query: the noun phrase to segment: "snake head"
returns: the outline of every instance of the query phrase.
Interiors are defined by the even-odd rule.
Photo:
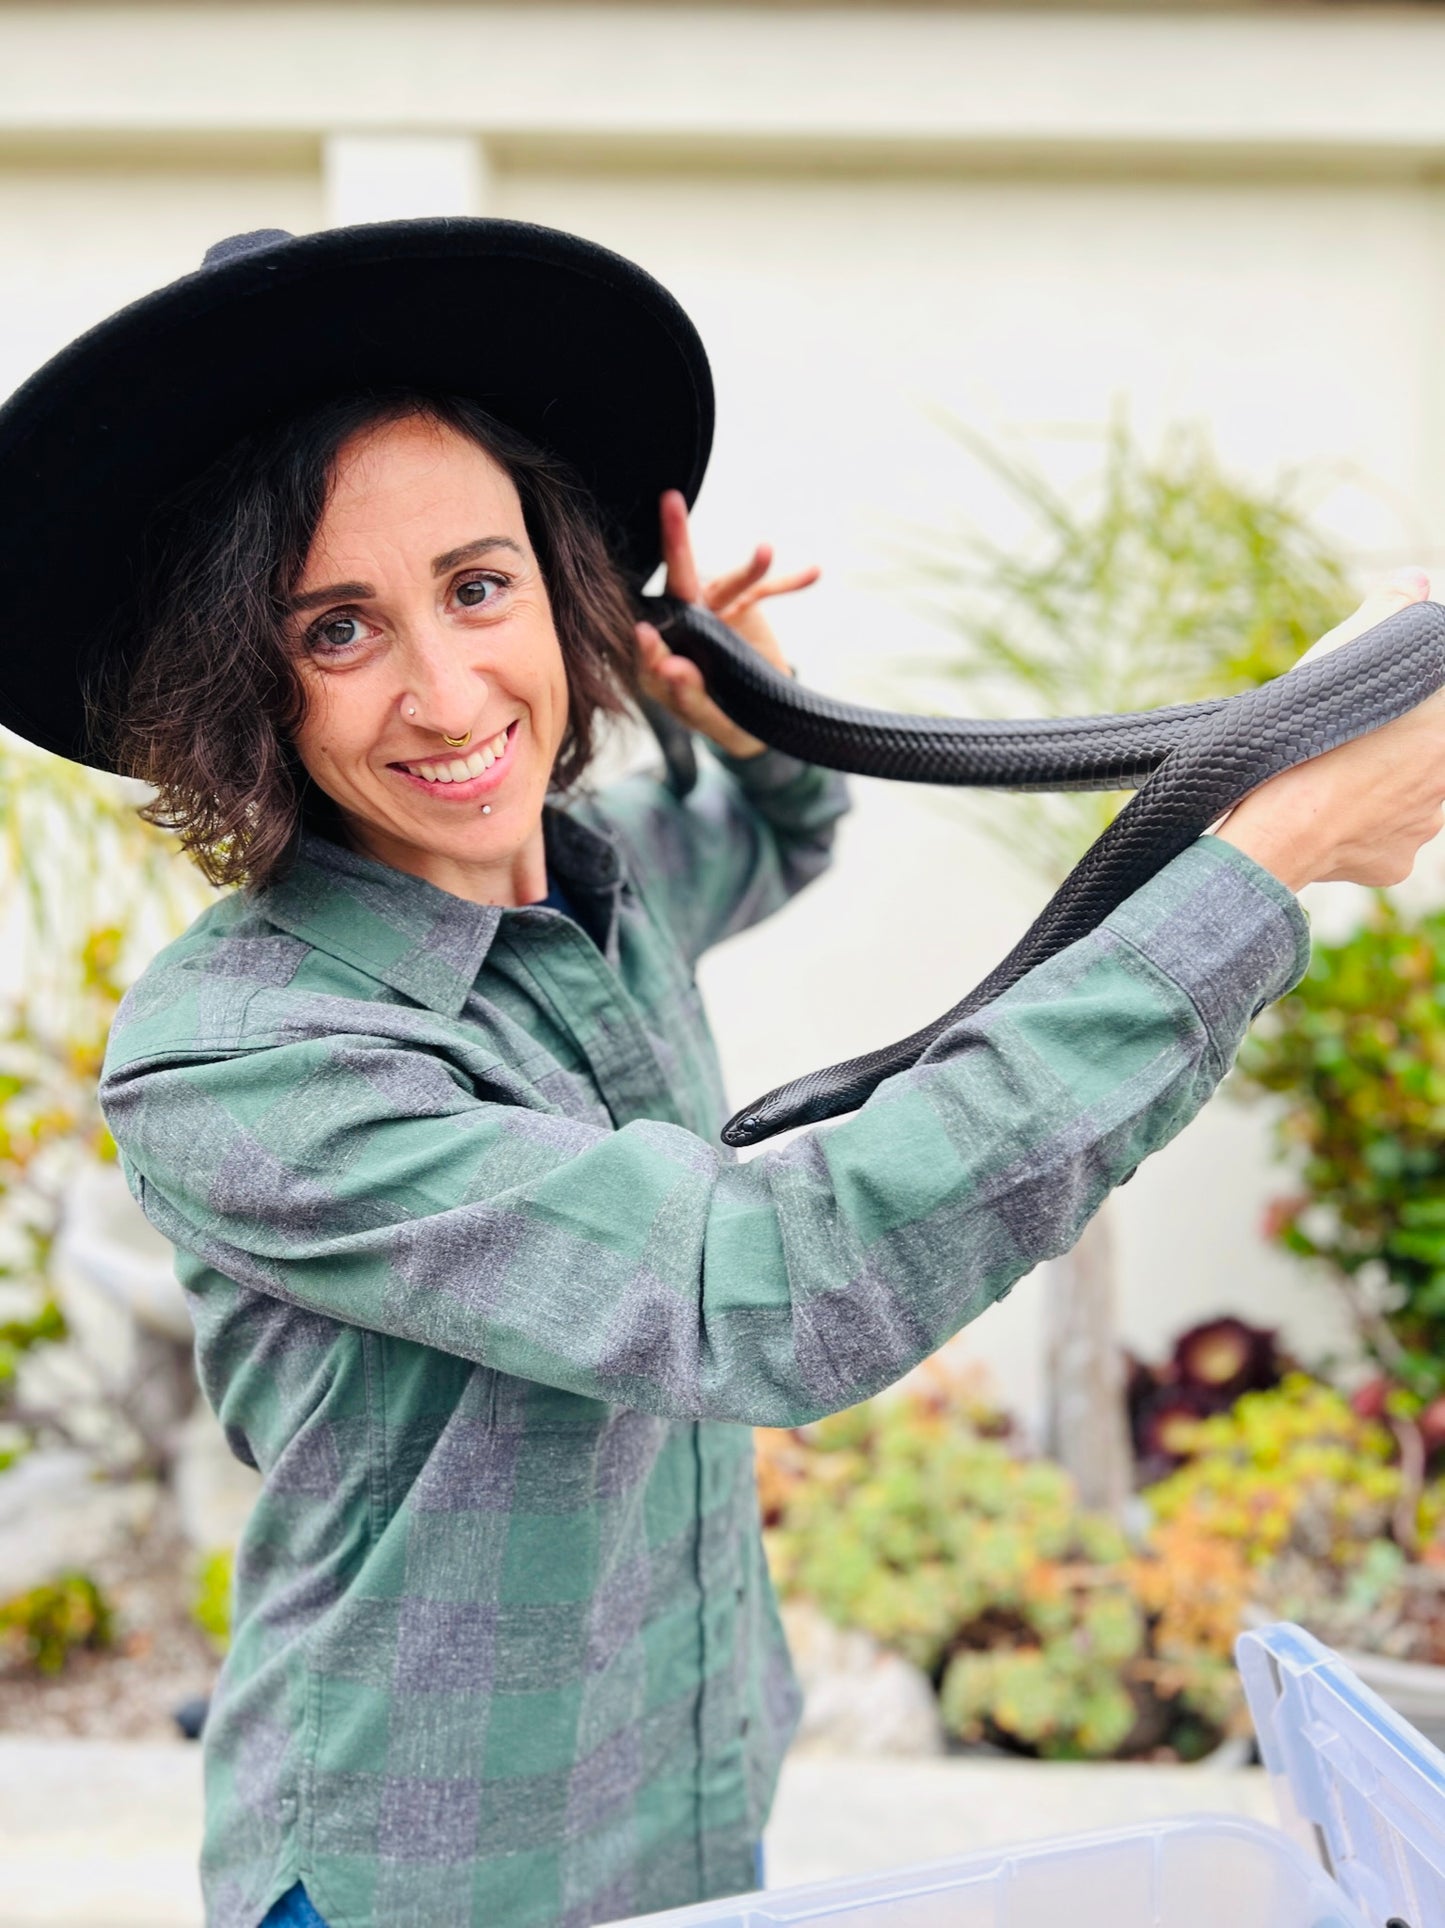
[[[772,1129],[763,1114],[755,1108],[736,1113],[722,1128],[720,1136],[723,1143],[733,1148],[739,1149],[751,1146],[769,1135]]]

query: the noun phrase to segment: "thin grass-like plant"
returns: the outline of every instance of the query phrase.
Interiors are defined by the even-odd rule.
[[[963,688],[962,709],[989,716],[1115,713],[1235,693],[1284,672],[1314,640],[1343,617],[1354,601],[1344,558],[1310,522],[1299,475],[1255,485],[1226,473],[1202,428],[1173,427],[1150,454],[1119,415],[1103,434],[1098,471],[1076,495],[1059,490],[1033,458],[1016,454],[946,417],[947,431],[1025,515],[1029,533],[1018,547],[1005,546],[965,520],[917,535],[905,547],[905,584],[952,636],[951,647],[918,666],[932,679]],[[1062,878],[1127,800],[1123,793],[965,798],[980,825],[1051,886]]]

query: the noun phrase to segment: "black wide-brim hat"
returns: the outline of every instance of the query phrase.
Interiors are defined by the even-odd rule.
[[[659,561],[658,496],[673,487],[694,501],[710,451],[714,406],[708,362],[694,326],[670,294],[634,263],[575,235],[505,220],[444,218],[370,224],[294,237],[278,229],[234,237],[209,250],[203,267],[119,311],[55,355],[0,408],[0,725],[61,756],[106,767],[105,751],[89,731],[84,687],[97,670],[96,634],[123,657],[142,640],[126,612],[138,605],[140,557],[158,506],[244,435],[340,394],[401,386],[471,398],[536,444],[567,459],[596,497],[623,573],[639,587]]]

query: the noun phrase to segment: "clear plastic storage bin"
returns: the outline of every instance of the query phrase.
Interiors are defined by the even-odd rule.
[[[1281,1829],[1209,1813],[1091,1835],[1067,1836],[863,1878],[754,1894],[644,1918],[648,1928],[801,1928],[1180,1928],[1445,1928],[1445,1757],[1366,1688],[1335,1655],[1298,1627],[1279,1625],[1246,1635],[1239,1644],[1239,1661],[1264,1758],[1281,1805]]]

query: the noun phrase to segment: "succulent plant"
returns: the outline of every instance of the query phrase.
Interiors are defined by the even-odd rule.
[[[1130,1357],[1127,1397],[1138,1484],[1145,1487],[1161,1479],[1187,1458],[1192,1422],[1229,1409],[1243,1392],[1276,1386],[1285,1368],[1276,1333],[1229,1314],[1195,1326],[1178,1336],[1168,1358],[1158,1366]]]
[[[1205,1419],[1184,1430],[1191,1457],[1180,1469],[1149,1489],[1146,1496],[1152,1516],[1162,1523],[1185,1522],[1211,1538],[1237,1544],[1251,1568],[1266,1566],[1290,1549],[1344,1571],[1359,1563],[1368,1545],[1390,1534],[1406,1484],[1389,1427],[1358,1414],[1341,1392],[1294,1373],[1275,1390],[1244,1395],[1229,1413]]]
[[[1339,1391],[1293,1371],[1277,1387],[1243,1394],[1229,1411],[1194,1419],[1176,1403],[1164,1442],[1185,1461],[1143,1495],[1151,1524],[1134,1547],[1111,1520],[1081,1508],[1069,1479],[1050,1461],[1022,1458],[1011,1441],[985,1436],[936,1388],[889,1396],[783,1438],[789,1467],[768,1549],[781,1590],[809,1598],[840,1626],[860,1628],[923,1667],[938,1686],[946,1729],[964,1742],[985,1739],[1052,1758],[1131,1756],[1157,1749],[1191,1758],[1246,1721],[1231,1654],[1236,1635],[1252,1616],[1300,1618],[1327,1639],[1409,1658],[1445,1659],[1445,1485],[1407,1464],[1385,1391],[1380,1417],[1360,1413]],[[1208,1389],[1177,1384],[1153,1391],[1184,1403],[1208,1403]]]
[[[1221,1409],[1210,1391],[1200,1387],[1166,1383],[1151,1385],[1136,1402],[1132,1420],[1139,1479],[1146,1484],[1163,1477],[1187,1458],[1197,1423]]]
[[[1080,1507],[1071,1480],[1052,1462],[1021,1457],[1007,1441],[983,1435],[935,1389],[916,1389],[841,1414],[790,1438],[793,1457],[780,1522],[768,1535],[770,1561],[781,1591],[810,1599],[841,1627],[860,1628],[922,1667],[939,1686],[944,1724],[961,1741],[987,1739],[1052,1758],[1104,1757],[1148,1748],[1173,1736],[1184,1712],[1206,1738],[1215,1732],[1187,1703],[1187,1670],[1177,1665],[1164,1695],[1148,1679],[1149,1609],[1138,1596],[1129,1544],[1115,1521]]]
[[[1178,1381],[1231,1403],[1245,1391],[1263,1390],[1278,1383],[1280,1376],[1277,1331],[1253,1326],[1231,1314],[1196,1325],[1178,1337],[1173,1351]]]

